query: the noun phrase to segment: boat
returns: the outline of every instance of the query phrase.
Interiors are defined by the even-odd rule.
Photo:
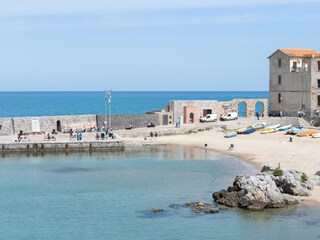
[[[267,123],[262,122],[261,123],[253,124],[252,127],[253,128],[257,130],[258,129],[260,129],[265,128],[266,124]]]
[[[312,134],[312,138],[320,138],[320,133],[315,133],[317,134]]]
[[[306,132],[306,130],[304,129],[300,129],[296,128],[294,129],[289,130],[288,129],[287,134],[294,135],[295,135],[302,132]]]
[[[230,138],[238,136],[237,135],[237,133],[231,132],[233,133],[228,133],[223,136],[226,138]]]
[[[319,132],[312,130],[308,130],[310,131],[300,132],[295,135],[301,137],[310,136],[314,134],[316,134]]]
[[[274,128],[275,129],[280,127],[282,125],[278,124],[274,124],[276,125],[269,125],[265,126],[265,129],[269,129]]]
[[[238,134],[244,134],[244,130],[245,131],[248,129],[246,128],[241,128],[243,129],[239,129],[235,132]]]
[[[289,124],[289,125],[282,126],[277,129],[280,131],[285,131],[291,129],[292,125],[293,124]]]
[[[260,132],[261,134],[272,133],[278,131],[276,128],[264,128],[266,129],[262,129]]]
[[[250,128],[252,129],[248,129],[243,132],[243,134],[250,134],[255,132],[257,130]]]

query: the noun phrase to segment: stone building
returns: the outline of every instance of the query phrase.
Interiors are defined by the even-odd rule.
[[[269,58],[269,111],[276,114],[281,112],[285,116],[298,116],[298,112],[305,113],[307,117],[312,117],[317,116],[320,108],[320,54],[314,50],[300,49],[277,49]]]
[[[216,100],[178,100],[170,101],[167,107],[166,111],[172,114],[170,116],[174,120],[173,123],[178,119],[180,119],[180,123],[187,124],[199,123],[200,116],[205,116],[213,113],[217,114],[218,119],[220,115],[224,115],[229,112],[239,112],[239,105],[242,104],[244,105],[244,113],[243,117],[254,117],[256,112],[261,113],[266,116],[268,112],[268,99],[235,99],[227,102],[219,102]],[[259,103],[261,109],[256,108]]]

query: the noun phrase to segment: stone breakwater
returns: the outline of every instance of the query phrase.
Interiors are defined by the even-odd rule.
[[[281,170],[281,176],[275,176],[273,171],[265,171],[264,167],[264,172],[260,173],[255,176],[237,176],[234,181],[232,186],[230,186],[226,189],[221,190],[212,194],[214,201],[220,204],[232,207],[237,207],[252,210],[261,210],[265,208],[280,208],[289,205],[297,204],[298,202],[293,196],[311,196],[311,191],[316,186],[320,186],[320,176],[316,175],[309,179],[303,172],[294,170]]]
[[[39,143],[31,142],[27,142],[19,143],[21,142],[9,143],[0,143],[0,153],[11,152],[57,152],[61,151],[65,152],[67,151],[71,152],[84,151],[123,151],[125,148],[123,140],[109,140],[107,141],[96,141],[66,142],[37,142]]]

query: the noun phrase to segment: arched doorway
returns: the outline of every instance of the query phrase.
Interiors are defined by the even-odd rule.
[[[260,115],[258,116],[262,116],[262,115],[264,112],[264,104],[262,102],[258,101],[257,103],[256,101],[255,108],[255,114],[259,113]]]
[[[190,113],[189,118],[189,123],[194,123],[194,113]]]
[[[61,127],[61,123],[59,119],[57,122],[57,132],[61,132],[62,131]]]
[[[238,105],[238,116],[241,117],[247,117],[247,104],[244,102],[239,102]]]

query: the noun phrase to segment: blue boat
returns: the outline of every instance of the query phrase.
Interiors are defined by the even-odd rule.
[[[244,131],[243,134],[250,134],[255,132],[257,130],[253,129],[248,129]]]
[[[226,138],[230,138],[238,136],[237,135],[237,133],[228,133],[223,136]]]
[[[292,125],[291,123],[290,125],[282,126],[277,129],[280,131],[285,131],[291,129]]]
[[[290,130],[286,133],[289,134],[290,134],[294,135],[301,132],[306,132],[306,130],[302,129],[296,129],[298,128]]]

